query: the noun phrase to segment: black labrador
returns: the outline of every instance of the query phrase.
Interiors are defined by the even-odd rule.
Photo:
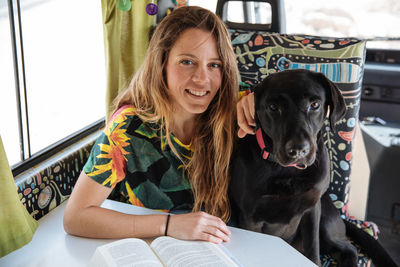
[[[238,227],[280,237],[297,249],[316,264],[320,265],[320,252],[338,255],[338,262],[343,266],[357,266],[357,251],[346,237],[346,225],[326,192],[330,181],[330,167],[328,152],[323,142],[321,130],[324,126],[325,117],[329,117],[330,127],[333,131],[335,123],[345,114],[346,106],[343,98],[337,87],[322,74],[305,70],[290,70],[269,75],[255,89],[255,106],[256,136],[247,136],[240,140],[233,161],[230,194],[233,210],[233,214],[237,214]],[[357,240],[368,239],[370,243],[376,243],[373,238],[369,239],[355,227],[349,229],[357,233],[353,236]],[[357,234],[362,236],[357,239]]]

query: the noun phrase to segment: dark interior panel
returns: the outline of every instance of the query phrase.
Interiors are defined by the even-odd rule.
[[[399,51],[379,51],[370,55],[369,59],[367,54],[367,59],[364,76],[360,109],[360,121],[370,116],[369,120],[364,122],[361,127],[363,135],[371,172],[367,206],[367,219],[377,222],[382,225],[390,225],[391,221],[399,218],[392,218],[391,213],[392,208],[398,203],[400,203],[400,196],[399,192],[400,182],[398,175],[400,171],[399,165],[400,155],[400,76]]]
[[[360,109],[360,119],[371,116],[378,117],[391,122],[400,122],[400,65],[396,64],[370,63],[368,61],[365,68],[362,93]]]

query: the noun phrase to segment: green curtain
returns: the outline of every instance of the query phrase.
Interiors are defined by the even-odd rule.
[[[102,10],[106,65],[107,77],[106,110],[108,115],[110,105],[119,92],[125,89],[133,75],[143,61],[146,50],[148,46],[149,38],[149,33],[154,21],[154,17],[147,14],[145,10],[146,5],[152,1],[138,0],[131,0],[131,9],[128,11],[123,11],[119,9],[117,0],[102,0]]]
[[[37,221],[31,217],[31,216],[21,203],[17,193],[17,189],[15,185],[13,177],[5,152],[0,135],[0,213],[0,258],[30,242],[38,225]]]

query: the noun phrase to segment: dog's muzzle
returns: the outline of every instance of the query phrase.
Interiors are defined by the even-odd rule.
[[[266,160],[269,158],[270,154],[267,150],[262,134],[262,132],[261,128],[258,128],[256,131],[256,135],[257,141],[261,149],[261,154],[263,159]],[[295,167],[295,168],[303,170],[307,168],[307,165],[305,164],[290,164],[284,167]]]

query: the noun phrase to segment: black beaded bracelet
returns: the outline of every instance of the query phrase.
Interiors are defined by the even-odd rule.
[[[169,221],[170,217],[170,213],[169,215],[168,213],[167,218],[166,224],[165,231],[164,235],[167,236]]]

